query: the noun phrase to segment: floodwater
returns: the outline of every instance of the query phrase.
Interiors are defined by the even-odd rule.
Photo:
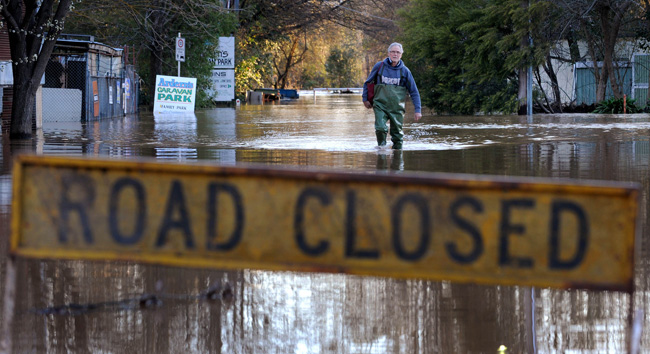
[[[398,173],[402,170],[640,182],[643,187],[641,211],[642,252],[636,267],[636,294],[601,291],[537,289],[509,286],[491,286],[330,274],[246,270],[228,271],[177,268],[119,262],[17,260],[16,299],[12,335],[14,353],[188,353],[496,353],[501,345],[510,353],[619,353],[628,351],[629,312],[642,309],[640,352],[650,352],[648,278],[648,195],[650,167],[650,115],[607,116],[597,115],[538,115],[531,118],[515,116],[426,116],[413,123],[411,106],[407,108],[404,151],[375,150],[372,112],[362,106],[359,95],[304,96],[295,101],[202,111],[188,117],[156,117],[148,114],[89,123],[48,123],[31,143],[11,143],[3,137],[0,171],[0,237],[6,241],[9,232],[12,157],[21,152],[54,155],[124,158],[152,157],[186,163],[200,162],[230,165],[248,163],[354,170],[372,173]]]

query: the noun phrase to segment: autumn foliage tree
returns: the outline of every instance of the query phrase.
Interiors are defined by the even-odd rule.
[[[291,83],[289,78],[299,76],[294,73],[302,67],[309,67],[307,60],[313,60],[312,50],[317,47],[316,43],[326,36],[339,31],[329,29],[337,27],[351,31],[363,32],[369,40],[359,46],[359,50],[370,53],[366,58],[362,58],[366,67],[370,67],[385,54],[386,46],[395,40],[399,30],[394,20],[397,16],[396,11],[408,1],[370,0],[313,1],[274,0],[240,0],[241,10],[239,16],[239,25],[240,51],[238,61],[237,77],[257,78],[249,82],[258,84],[262,82],[284,88]],[[328,44],[333,50],[341,45],[342,38],[334,38]],[[309,86],[315,82],[324,80],[312,80],[316,77],[312,71],[304,77],[312,78],[304,85]],[[270,82],[256,75],[252,70],[257,70],[257,74],[274,78]],[[323,60],[329,57],[330,53],[324,53]],[[319,38],[311,37],[320,31]]]

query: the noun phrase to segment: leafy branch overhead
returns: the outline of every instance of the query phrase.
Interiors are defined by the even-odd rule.
[[[412,50],[405,52],[405,59],[412,63],[417,82],[425,89],[421,91],[424,104],[442,113],[509,113],[517,111],[518,96],[521,92],[522,71],[531,66],[533,70],[534,92],[538,108],[547,112],[561,112],[563,103],[571,100],[572,92],[563,91],[558,73],[558,66],[584,62],[597,70],[592,71],[595,81],[596,101],[604,101],[608,86],[615,97],[621,98],[624,93],[618,66],[620,62],[631,60],[631,54],[624,54],[618,48],[623,42],[632,43],[647,38],[649,0],[561,0],[539,1],[503,0],[413,0],[400,12],[404,43]]]
[[[187,54],[191,61],[182,66],[183,75],[191,75],[199,78],[209,76],[209,67],[201,69],[202,73],[184,71],[198,60],[208,60],[207,56],[216,45],[218,37],[235,33],[238,46],[237,62],[238,92],[243,92],[252,85],[270,85],[287,86],[294,82],[296,72],[307,59],[313,59],[312,35],[322,32],[324,28],[351,28],[369,33],[380,33],[381,40],[393,41],[397,28],[393,20],[398,5],[407,1],[369,0],[317,1],[269,0],[240,0],[238,9],[233,8],[235,1],[193,0],[182,1],[162,0],[122,0],[111,2],[100,0],[84,0],[83,5],[77,7],[72,14],[69,22],[72,26],[69,31],[76,33],[92,33],[98,39],[108,44],[117,46],[129,45],[135,47],[138,53],[139,71],[146,83],[152,84],[156,74],[176,72],[176,64],[173,56],[173,39],[180,31],[186,39],[188,51],[197,50],[197,55]]]

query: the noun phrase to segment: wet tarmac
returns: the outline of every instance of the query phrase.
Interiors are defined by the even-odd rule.
[[[18,260],[12,342],[15,353],[136,353],[495,353],[501,345],[510,353],[619,353],[628,351],[630,306],[642,311],[641,353],[650,351],[648,277],[648,197],[650,166],[650,115],[605,116],[599,115],[473,116],[425,116],[418,123],[406,115],[404,151],[376,150],[372,112],[364,108],[357,95],[334,95],[313,97],[309,94],[298,100],[202,111],[187,117],[154,117],[150,114],[87,123],[47,123],[30,143],[11,143],[3,136],[0,170],[0,238],[8,239],[11,214],[11,161],[17,153],[74,156],[92,156],[131,159],[151,157],[191,164],[197,161],[222,165],[249,163],[351,170],[378,173],[419,171],[639,182],[642,186],[640,257],[637,261],[634,296],[617,292],[478,285],[331,274],[246,270],[226,271],[165,267],[123,262]],[[7,254],[3,243],[0,252]]]

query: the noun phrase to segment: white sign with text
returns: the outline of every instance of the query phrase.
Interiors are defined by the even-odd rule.
[[[185,62],[185,42],[184,38],[179,37],[177,38],[176,39],[176,60],[181,62]]]
[[[235,37],[219,37],[219,42],[215,54],[214,59],[212,59],[214,69],[221,69],[228,68],[233,69],[235,66]]]
[[[156,79],[154,109],[154,114],[159,113],[168,113],[172,112],[185,113],[189,113],[194,112],[195,107],[196,89],[196,78],[188,78],[182,77],[157,75]]]
[[[212,70],[212,89],[207,93],[216,101],[225,101],[223,102],[231,101],[235,99],[235,75],[234,70]]]

